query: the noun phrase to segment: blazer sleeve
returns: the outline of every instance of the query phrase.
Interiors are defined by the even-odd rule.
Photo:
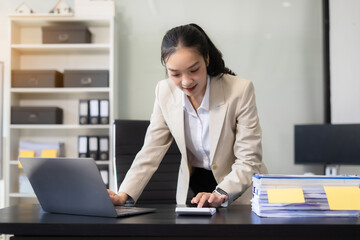
[[[217,186],[227,192],[228,196],[227,206],[243,194],[252,184],[252,175],[260,172],[262,165],[262,161],[261,128],[259,122],[257,111],[253,84],[249,81],[244,90],[242,96],[238,102],[236,113],[236,133],[233,148],[235,158],[235,162],[232,164],[230,173],[224,177],[223,181]]]
[[[158,84],[155,93],[156,97],[151,117],[149,126],[146,133],[143,147],[136,156],[119,189],[119,192],[125,192],[136,202],[154,173],[158,168],[165,154],[173,141],[173,138],[165,121],[162,112],[159,102],[160,84]]]

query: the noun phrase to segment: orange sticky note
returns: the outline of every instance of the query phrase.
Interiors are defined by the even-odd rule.
[[[360,210],[360,188],[355,186],[324,186],[324,187],[327,197],[330,209],[333,210]]]
[[[292,188],[290,189],[267,189],[268,198],[268,202],[271,203],[304,203],[305,201],[303,191],[301,188]]]
[[[35,151],[27,150],[20,150],[19,155],[19,157],[35,157]],[[22,166],[20,162],[18,162],[18,167],[21,168],[22,168]]]
[[[42,149],[41,156],[41,157],[46,158],[56,158],[57,156],[57,150],[55,149],[44,149],[43,151]]]

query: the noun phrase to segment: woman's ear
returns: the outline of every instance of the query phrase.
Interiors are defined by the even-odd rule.
[[[208,54],[205,60],[206,61],[206,65],[208,68],[209,64],[209,56]]]

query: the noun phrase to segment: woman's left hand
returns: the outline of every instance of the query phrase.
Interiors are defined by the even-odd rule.
[[[220,195],[216,193],[201,192],[197,194],[191,201],[192,204],[197,204],[198,209],[199,208],[206,207],[216,207],[214,208],[220,207],[223,202],[225,201],[227,196],[225,195]]]

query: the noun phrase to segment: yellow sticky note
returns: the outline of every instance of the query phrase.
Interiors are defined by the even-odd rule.
[[[46,158],[53,158],[57,157],[57,150],[55,149],[44,149],[43,151],[42,149],[41,157]]]
[[[301,188],[292,188],[290,189],[267,189],[268,198],[268,202],[271,203],[304,203],[305,201],[303,191]]]
[[[35,157],[35,151],[27,150],[20,150],[19,155],[19,157]],[[22,168],[22,166],[20,162],[18,162],[18,167],[21,168]]]
[[[324,186],[324,187],[327,197],[330,209],[333,210],[360,210],[360,188],[355,186],[342,186],[344,187],[336,186]]]

